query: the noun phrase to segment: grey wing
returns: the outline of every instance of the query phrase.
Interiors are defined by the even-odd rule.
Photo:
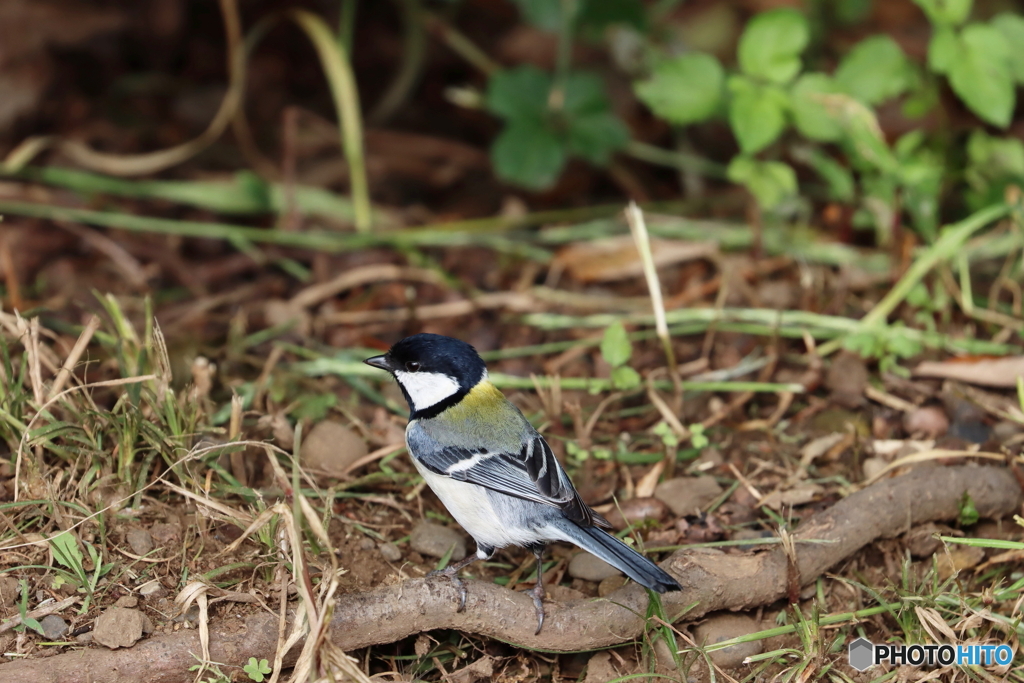
[[[560,508],[568,519],[583,526],[596,526],[610,528],[609,523],[586,505],[580,497],[544,439],[539,435],[534,435],[524,445],[518,454],[478,448],[445,447],[415,454],[419,461],[431,471],[457,480],[470,482],[505,494]]]

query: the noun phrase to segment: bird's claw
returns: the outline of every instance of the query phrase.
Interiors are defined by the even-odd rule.
[[[438,576],[444,576],[450,580],[458,592],[459,598],[459,603],[456,611],[460,613],[465,610],[467,598],[467,589],[465,584],[457,574],[457,571],[450,571],[451,567],[441,570],[436,570],[430,571],[427,575],[428,578]]]
[[[538,620],[538,626],[535,635],[539,635],[543,627],[545,618],[545,612],[543,604],[543,600],[545,596],[545,591],[542,583],[538,583],[534,588],[524,592],[532,597],[534,604]]]

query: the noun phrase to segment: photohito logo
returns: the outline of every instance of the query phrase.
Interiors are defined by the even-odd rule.
[[[985,666],[1008,665],[1013,659],[1013,648],[1008,644],[992,645],[951,645],[947,644],[909,645],[877,645],[863,638],[859,638],[850,643],[848,652],[850,666],[859,671],[864,671],[870,667],[885,662],[895,665],[928,666],[948,666],[953,664],[967,666]]]

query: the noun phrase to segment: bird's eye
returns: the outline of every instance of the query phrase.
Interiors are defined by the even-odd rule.
[[[420,363],[415,361],[408,361],[405,365],[406,370],[410,372],[417,372],[420,368]]]

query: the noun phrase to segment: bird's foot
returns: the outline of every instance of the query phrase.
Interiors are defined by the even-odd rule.
[[[459,596],[459,603],[457,608],[457,612],[464,612],[467,598],[467,589],[465,584],[462,579],[458,576],[459,567],[453,565],[441,570],[435,570],[431,571],[427,574],[427,578],[441,576],[445,577],[453,584],[457,591]]]
[[[533,588],[524,592],[532,597],[537,615],[538,623],[537,629],[534,635],[539,635],[543,627],[545,618],[545,612],[543,602],[546,594],[544,588],[543,583],[540,582]]]

